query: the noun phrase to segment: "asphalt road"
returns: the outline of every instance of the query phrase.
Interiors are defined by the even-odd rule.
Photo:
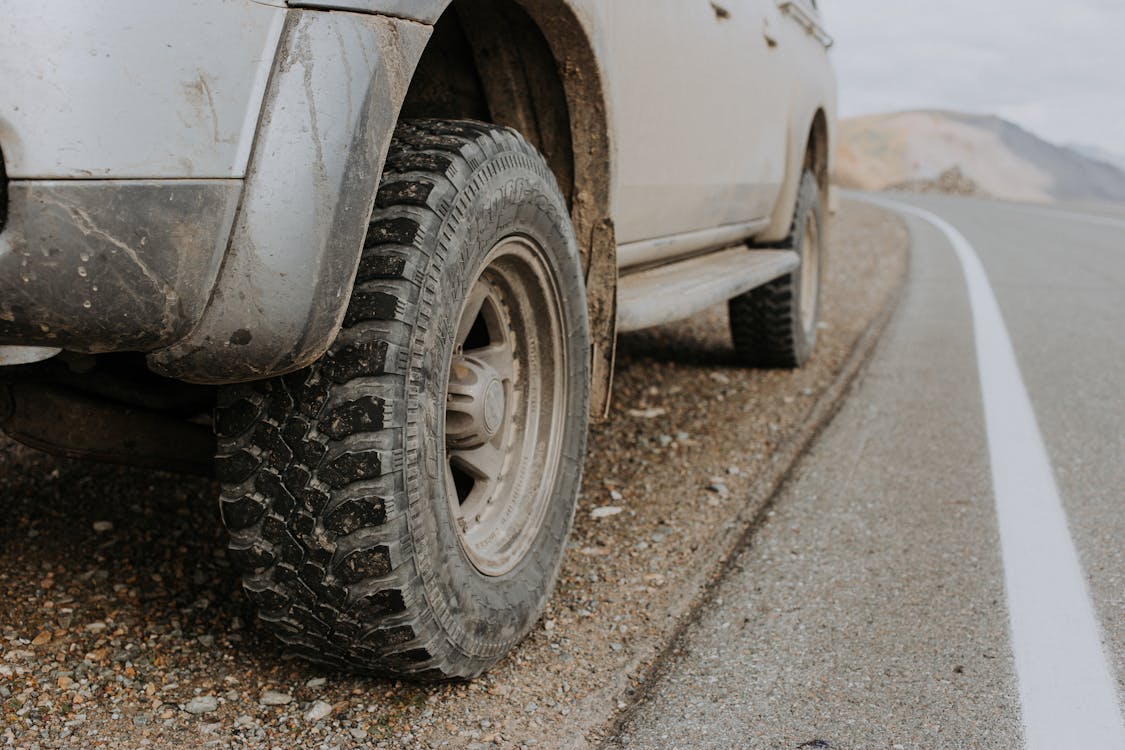
[[[1125,222],[1120,215],[941,197],[892,197],[942,217],[935,221],[908,213],[913,242],[912,266],[901,308],[854,392],[783,488],[768,516],[611,745],[635,748],[1125,748],[1121,711],[1125,680],[1125,367]],[[943,218],[984,265],[971,297],[952,237],[939,227]],[[989,285],[1000,314],[990,319]]]

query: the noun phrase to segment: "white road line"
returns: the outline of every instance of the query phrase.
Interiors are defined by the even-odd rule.
[[[1012,640],[1022,708],[1026,747],[1030,750],[1125,750],[1125,731],[1112,672],[1103,649],[1101,634],[1057,489],[1053,472],[997,301],[978,256],[964,236],[948,222],[933,213],[894,201],[869,197],[872,202],[919,217],[944,232],[957,254],[966,279],[971,305],[999,529]]]

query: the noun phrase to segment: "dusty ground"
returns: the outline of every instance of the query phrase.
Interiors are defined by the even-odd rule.
[[[107,467],[48,457],[0,439],[0,568],[0,745],[25,748],[152,747],[572,747],[596,744],[631,697],[750,523],[760,515],[782,474],[835,404],[889,308],[905,271],[907,236],[898,221],[863,205],[849,204],[834,222],[821,341],[814,362],[798,372],[744,370],[734,365],[722,309],[675,325],[622,340],[613,420],[593,429],[577,525],[558,588],[541,625],[511,657],[475,683],[422,688],[329,672],[285,657],[281,647],[259,628],[226,561],[212,484],[164,474]],[[620,513],[594,518],[595,508],[621,508]]]

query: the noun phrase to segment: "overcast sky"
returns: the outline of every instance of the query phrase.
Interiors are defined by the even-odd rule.
[[[833,53],[839,81],[841,116],[920,108],[939,108],[998,114],[1052,141],[1091,144],[1125,155],[1125,0],[820,0],[826,23],[836,42]]]

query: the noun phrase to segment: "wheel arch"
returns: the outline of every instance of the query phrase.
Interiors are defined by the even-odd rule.
[[[458,117],[482,112],[496,122],[517,127],[546,153],[568,200],[587,279],[594,361],[593,400],[595,416],[607,410],[615,334],[616,248],[610,210],[611,146],[603,78],[589,21],[566,0],[303,0],[289,14],[268,86],[236,223],[219,277],[201,321],[187,337],[149,355],[150,368],[164,375],[194,382],[226,383],[267,378],[301,368],[321,356],[339,331],[386,153],[402,106],[410,116]],[[473,97],[460,94],[427,99],[417,93],[425,83],[426,59],[452,52],[442,47],[447,18],[471,29],[482,41],[470,53],[473,75],[481,79],[481,61],[489,65],[488,86],[469,112],[462,110]],[[526,38],[488,36],[488,22],[500,18],[528,32]],[[322,8],[357,12],[324,12]]]
[[[544,154],[567,200],[584,268],[593,348],[592,413],[596,418],[606,414],[611,386],[616,314],[616,244],[611,216],[612,148],[604,75],[600,65],[595,34],[588,20],[567,0],[436,0],[425,12],[437,22],[403,101],[401,117],[477,118],[516,129]]]
[[[829,169],[830,161],[828,120],[824,108],[819,108],[814,115],[809,132],[805,154],[804,168],[813,172],[821,192],[822,200],[827,200],[829,184]]]
[[[788,142],[786,161],[786,174],[767,228],[755,238],[757,242],[770,243],[784,240],[789,234],[803,170],[809,169],[814,173],[824,201],[828,200],[830,171],[832,156],[832,130],[830,117],[826,106],[818,105],[802,121],[808,124],[799,129],[794,128]]]

